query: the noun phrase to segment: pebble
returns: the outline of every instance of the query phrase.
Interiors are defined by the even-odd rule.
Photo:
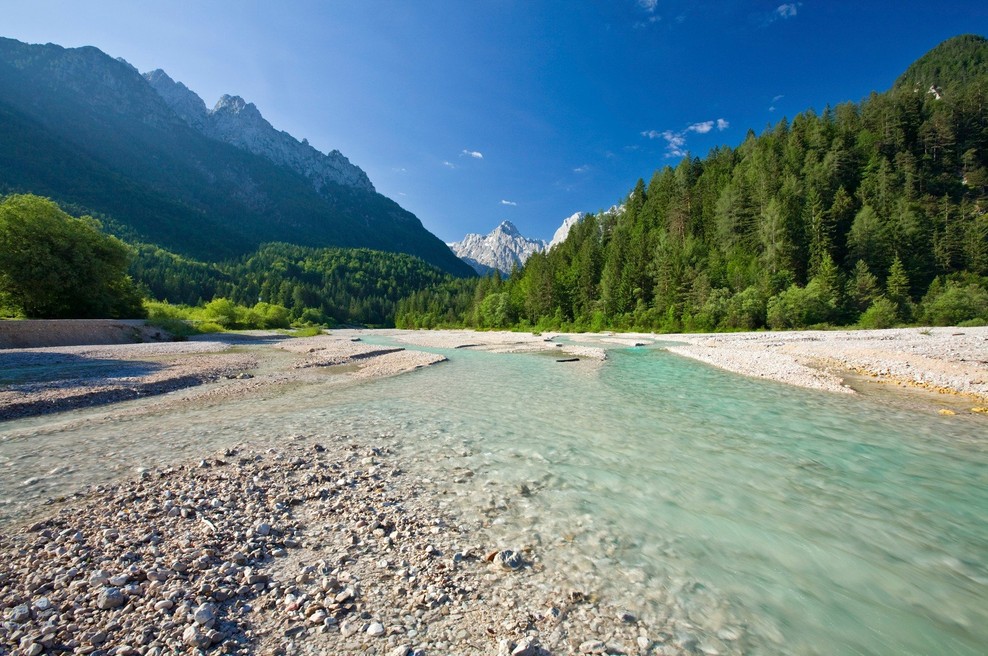
[[[126,598],[119,588],[107,588],[99,593],[97,600],[97,608],[104,610],[114,609],[123,606],[126,602]]]
[[[216,605],[212,603],[203,603],[194,611],[193,618],[198,625],[211,628],[215,623],[218,610]]]
[[[367,629],[366,633],[373,637],[378,637],[384,635],[385,631],[385,627],[381,623],[377,622],[373,622]]]
[[[17,623],[22,623],[28,621],[31,617],[31,611],[27,604],[20,604],[14,608],[10,618],[11,621]]]

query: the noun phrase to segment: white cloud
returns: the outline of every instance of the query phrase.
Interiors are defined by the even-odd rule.
[[[483,159],[483,154],[478,151],[472,151],[465,149],[461,152],[461,155],[465,155],[477,159]]]
[[[729,122],[725,119],[720,118],[716,119],[694,123],[679,131],[667,130],[660,132],[656,130],[641,131],[641,136],[651,139],[660,138],[666,140],[666,157],[681,157],[687,155],[686,143],[688,133],[706,134],[715,129],[722,131],[729,127]]]
[[[512,201],[506,200],[502,200],[501,199],[500,204],[506,206],[517,206],[517,203]]]
[[[779,18],[785,19],[797,16],[798,6],[802,3],[787,3],[781,5],[776,8],[775,13]]]
[[[589,172],[591,169],[590,165],[585,164],[573,169],[573,173],[582,174]]]
[[[448,161],[443,161],[443,163],[442,164],[448,168],[453,169],[457,168],[454,164]]]
[[[784,94],[780,94],[773,97],[771,103],[775,103],[784,98]]]
[[[658,0],[638,0],[638,6],[645,10],[649,12],[654,12],[658,4]]]

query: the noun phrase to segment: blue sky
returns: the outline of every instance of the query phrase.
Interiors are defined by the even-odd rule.
[[[0,35],[34,43],[53,42],[67,47],[92,45],[145,71],[161,68],[199,94],[210,108],[224,92],[245,97],[275,126],[326,151],[336,148],[366,171],[378,190],[418,215],[427,228],[447,242],[511,219],[526,236],[549,238],[562,219],[576,211],[597,211],[622,200],[640,176],[647,181],[656,169],[677,163],[686,151],[703,157],[715,145],[738,145],[746,134],[811,107],[817,110],[886,89],[910,63],[943,40],[961,33],[988,34],[988,3],[975,1],[809,0],[790,2],[675,0],[426,0],[196,1],[76,0],[71,2],[0,0]]]

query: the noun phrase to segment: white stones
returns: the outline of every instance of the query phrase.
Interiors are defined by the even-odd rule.
[[[154,609],[158,611],[163,611],[172,609],[174,606],[174,602],[169,599],[164,599],[159,601],[154,604]]]
[[[182,635],[182,642],[188,646],[200,649],[208,648],[211,643],[209,636],[199,631],[196,625],[188,625]]]
[[[218,611],[217,606],[213,603],[207,603],[202,604],[194,610],[193,617],[194,621],[199,625],[204,627],[211,628],[215,623]]]
[[[369,626],[366,631],[367,635],[374,637],[379,637],[385,635],[385,627],[379,622],[372,622]]]
[[[261,522],[256,525],[255,530],[256,534],[262,536],[262,537],[270,535],[272,529],[269,523]]]
[[[536,656],[538,648],[536,640],[532,636],[527,636],[519,640],[514,649],[510,652],[512,656]]]
[[[97,598],[97,608],[104,610],[114,609],[124,605],[127,599],[119,588],[107,588],[100,592]]]

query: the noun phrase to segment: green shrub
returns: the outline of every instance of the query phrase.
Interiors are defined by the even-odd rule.
[[[973,283],[965,285],[955,281],[948,281],[943,285],[932,285],[922,304],[922,316],[925,323],[944,326],[955,325],[971,320],[977,320],[988,321],[988,291],[978,285]]]
[[[899,315],[899,309],[895,303],[883,296],[875,299],[868,308],[861,316],[858,324],[860,328],[867,329],[884,329],[893,327],[900,322]]]

